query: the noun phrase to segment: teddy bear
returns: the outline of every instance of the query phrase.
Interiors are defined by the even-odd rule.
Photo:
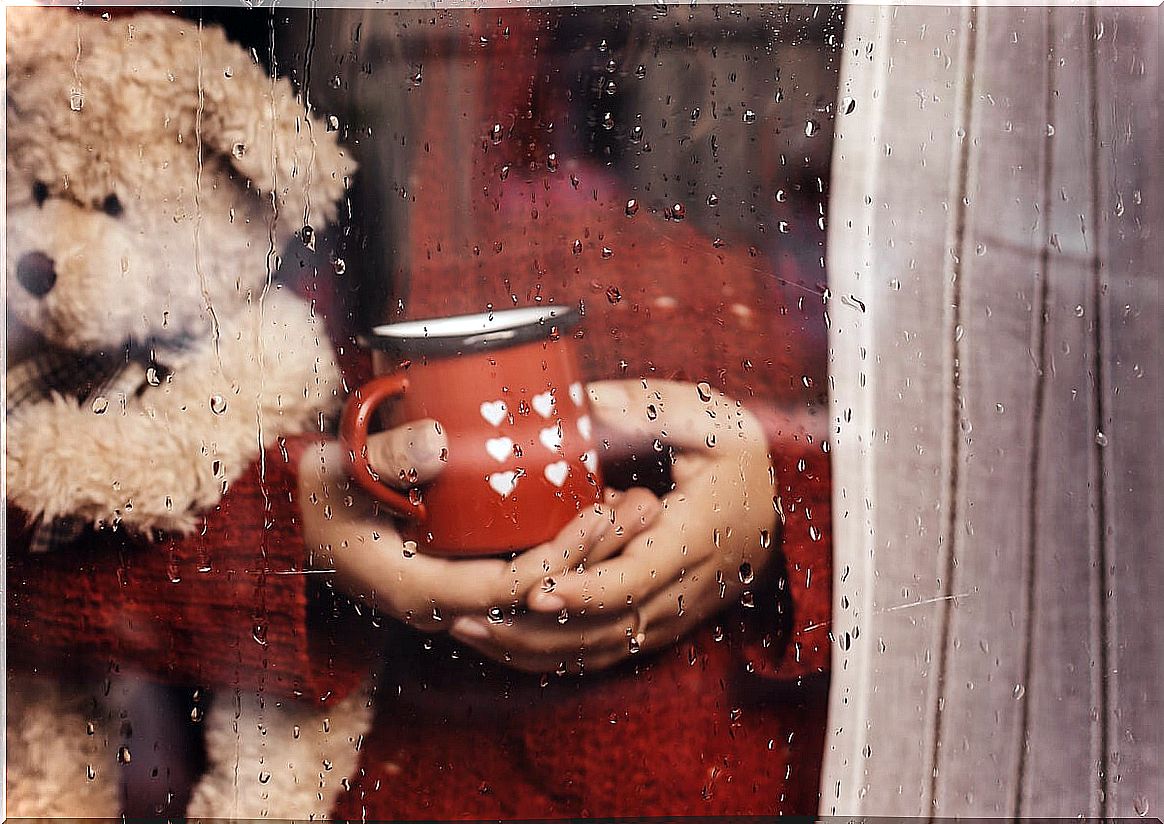
[[[340,377],[333,350],[309,304],[273,279],[279,251],[296,233],[303,239],[332,220],[354,166],[329,127],[218,29],[162,13],[100,15],[53,8],[10,8],[7,13],[6,277],[8,333],[6,416],[6,500],[37,525],[26,551],[63,552],[89,527],[151,535],[191,533],[239,475],[280,437],[318,431],[340,397]],[[242,690],[211,705],[203,723],[208,765],[193,791],[190,815],[305,818],[326,813],[343,778],[355,769],[356,743],[369,719],[368,701],[359,695],[329,710],[261,699]],[[98,684],[71,684],[42,674],[8,673],[7,810],[9,816],[119,816],[116,732],[117,711]],[[261,771],[268,777],[261,787],[237,779]]]

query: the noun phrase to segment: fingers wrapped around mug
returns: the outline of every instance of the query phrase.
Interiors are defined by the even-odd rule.
[[[431,419],[422,419],[384,431],[369,435],[367,443],[368,462],[384,482],[400,489],[404,489],[434,479],[441,471],[448,449],[447,438],[439,422]]]

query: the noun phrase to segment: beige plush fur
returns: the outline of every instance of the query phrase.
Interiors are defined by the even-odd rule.
[[[354,166],[329,132],[297,101],[287,81],[274,81],[219,30],[158,13],[103,18],[64,9],[10,8],[7,12],[6,290],[10,331],[9,364],[46,343],[77,352],[151,351],[172,373],[137,394],[109,398],[99,406],[64,397],[21,405],[7,417],[7,499],[35,516],[69,515],[138,530],[190,530],[253,459],[279,435],[318,429],[320,417],[332,412],[339,396],[339,374],[325,332],[306,304],[271,281],[277,251],[303,226],[329,222]],[[278,756],[253,726],[212,709],[207,732],[217,759],[199,797],[203,814],[222,816],[253,809],[267,790],[247,783],[264,758],[267,772],[301,791],[284,796],[287,818],[319,813],[355,754],[347,741],[328,757],[336,766],[321,791],[313,759],[340,736],[311,737]],[[57,770],[43,759],[68,759],[95,746],[77,719],[78,694],[21,685],[30,724],[9,741],[9,798],[50,798],[55,791],[82,803],[68,814],[53,806],[22,806],[21,814],[116,816],[101,778],[57,787]],[[18,277],[20,262],[33,252],[52,259],[56,281],[41,295]],[[267,705],[265,725],[316,729],[317,709]],[[369,711],[357,701],[341,730],[365,724]],[[231,807],[216,808],[229,794],[237,767],[239,777]],[[223,743],[235,739],[239,764],[231,763]],[[106,751],[97,775],[108,776],[113,753]],[[39,784],[30,796],[23,782]]]

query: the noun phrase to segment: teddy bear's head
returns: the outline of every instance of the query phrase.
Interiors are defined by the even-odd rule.
[[[339,148],[334,133],[309,114],[285,80],[271,80],[245,50],[229,42],[220,30],[160,14],[102,17],[43,7],[9,9],[7,17],[7,299],[10,316],[60,347],[81,350],[115,350],[128,344],[164,348],[210,332],[218,319],[261,295],[282,245],[294,232],[329,222],[354,165]]]

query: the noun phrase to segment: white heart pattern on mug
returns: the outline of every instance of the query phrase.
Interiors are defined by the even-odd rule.
[[[509,437],[500,437],[487,440],[485,446],[487,452],[497,462],[504,462],[512,453],[514,443]]]
[[[555,402],[553,395],[549,390],[533,397],[531,402],[532,406],[537,413],[544,418],[548,418],[551,416]]]
[[[539,440],[545,448],[552,452],[560,450],[563,439],[561,424],[559,424],[540,430],[539,435]]]
[[[570,385],[569,392],[571,398],[575,405],[581,407],[584,402],[584,391],[581,383],[575,382]]]
[[[558,461],[548,465],[544,469],[544,476],[553,484],[557,487],[561,488],[564,484],[569,471],[569,464],[565,461]]]
[[[488,483],[495,492],[503,498],[508,497],[513,491],[517,484],[518,472],[512,471],[505,471],[492,474],[488,476]]]
[[[494,427],[499,426],[506,416],[508,411],[508,408],[505,402],[501,400],[481,403],[480,410],[481,416]]]
[[[592,452],[588,451],[581,456],[580,460],[589,471],[594,474],[597,474],[598,469],[598,465],[595,454]]]
[[[592,424],[589,416],[583,415],[577,421],[577,427],[579,432],[585,440],[589,441],[592,434]]]

